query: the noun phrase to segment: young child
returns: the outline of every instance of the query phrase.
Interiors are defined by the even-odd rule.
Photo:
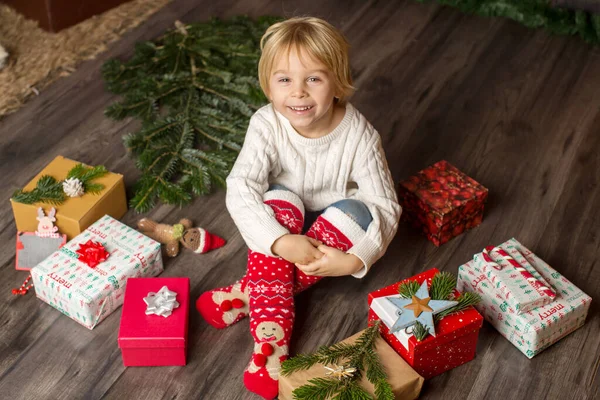
[[[378,133],[365,118],[346,100],[353,92],[348,55],[348,45],[341,33],[325,21],[315,18],[293,18],[270,26],[261,40],[262,55],[258,66],[260,84],[270,103],[259,110],[251,118],[243,147],[227,180],[226,206],[249,248],[247,274],[233,285],[203,293],[197,301],[197,308],[207,322],[220,329],[231,325],[249,314],[251,332],[255,342],[253,356],[244,374],[244,383],[249,390],[269,399],[277,397],[280,363],[287,358],[294,317],[294,295],[312,285],[323,277],[351,275],[357,278],[363,278],[374,263],[382,256],[396,232],[401,211]]]

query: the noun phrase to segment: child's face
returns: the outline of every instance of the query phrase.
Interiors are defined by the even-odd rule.
[[[311,137],[323,136],[332,130],[335,92],[333,76],[326,66],[311,57],[303,50],[300,55],[293,47],[289,53],[281,56],[274,64],[274,68],[269,81],[270,99],[275,109],[288,119],[296,130],[304,136]]]

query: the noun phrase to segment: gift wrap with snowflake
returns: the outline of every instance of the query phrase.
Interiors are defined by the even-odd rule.
[[[435,324],[435,336],[429,334],[423,341],[418,341],[412,333],[412,326],[392,333],[392,329],[396,321],[397,316],[392,313],[385,315],[380,315],[374,308],[375,299],[391,296],[398,297],[398,290],[401,284],[407,281],[414,281],[420,284],[427,281],[427,285],[431,285],[431,280],[439,271],[433,268],[415,276],[370,293],[368,299],[369,307],[369,325],[380,319],[383,323],[380,328],[382,336],[386,341],[415,371],[426,379],[431,378],[474,359],[479,330],[484,322],[482,317],[472,306],[463,311],[447,315]],[[455,291],[454,297],[458,297],[459,293]]]
[[[482,222],[484,205],[488,194],[487,189],[446,161],[442,160],[410,177],[399,184],[398,191],[399,201],[403,208],[402,219],[410,223],[416,228],[424,233],[431,242],[438,246],[461,234],[466,230],[476,227]]]
[[[95,194],[83,192],[81,182],[75,179],[65,179],[70,170],[80,163],[60,156],[58,156],[45,167],[22,189],[29,192],[35,188],[41,177],[46,176],[52,177],[59,181],[64,180],[62,187],[66,196],[65,201],[58,204],[39,202],[32,204],[26,204],[11,198],[11,203],[17,228],[18,231],[31,232],[35,231],[38,225],[37,214],[38,207],[42,207],[47,211],[52,205],[56,210],[56,225],[60,233],[65,234],[69,240],[82,232],[93,223],[106,214],[118,219],[122,217],[127,210],[127,205],[123,175],[109,172],[93,182],[103,186],[102,190]]]
[[[113,311],[122,304],[127,279],[131,277],[154,277],[163,271],[160,244],[144,235],[107,215],[103,217],[52,255],[31,270],[32,277],[37,297],[91,330]],[[102,245],[109,254],[105,260],[92,267],[81,260],[81,255],[77,253],[81,246],[90,242]]]
[[[528,283],[517,270],[513,269],[513,276],[500,277],[496,268],[490,266],[481,253],[475,254],[474,259],[459,267],[458,286],[459,290],[477,293],[482,297],[481,303],[475,306],[498,332],[516,346],[523,353],[530,359],[584,324],[592,299],[530,250],[513,238],[497,247],[502,249],[533,276],[541,278],[555,294],[554,300],[541,306],[524,311],[514,305],[518,294],[513,294],[508,288],[516,288],[527,291],[536,292],[535,288]],[[510,269],[510,265],[503,265],[499,255],[491,253],[492,258],[504,269]]]

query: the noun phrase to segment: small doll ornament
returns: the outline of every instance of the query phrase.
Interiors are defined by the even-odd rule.
[[[180,243],[185,247],[193,251],[198,254],[204,253],[221,247],[226,243],[224,239],[209,232],[202,228],[196,227],[192,227],[192,222],[188,219],[181,219],[178,224],[172,225],[158,223],[147,218],[143,218],[138,223],[138,229],[144,234],[161,243],[166,245],[166,252],[168,256],[173,257],[177,256],[179,252]]]

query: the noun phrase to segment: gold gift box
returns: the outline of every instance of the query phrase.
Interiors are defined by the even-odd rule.
[[[29,232],[36,231],[38,225],[37,216],[37,208],[42,207],[46,213],[53,206],[56,210],[56,220],[55,224],[58,228],[60,233],[66,234],[69,240],[76,236],[96,221],[106,214],[116,219],[120,219],[127,210],[127,206],[124,183],[122,175],[110,172],[92,182],[102,184],[105,188],[98,194],[90,194],[84,193],[81,197],[73,198],[67,197],[66,201],[60,205],[54,206],[45,203],[25,204],[11,200],[17,230]],[[59,156],[50,163],[23,188],[26,192],[34,189],[38,180],[44,175],[49,175],[60,181],[65,179],[67,174],[78,162]]]

